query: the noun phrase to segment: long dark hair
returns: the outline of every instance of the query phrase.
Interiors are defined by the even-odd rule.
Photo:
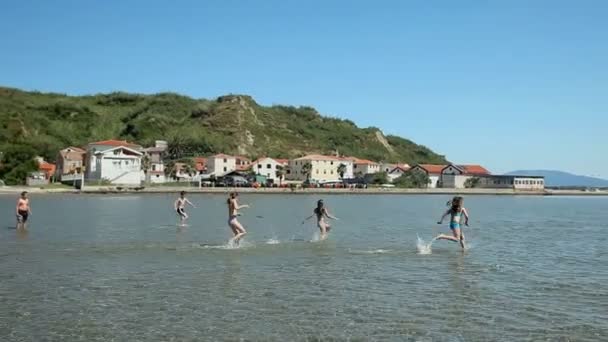
[[[324,208],[324,203],[322,199],[317,201],[317,206],[314,211],[317,214],[322,214],[322,212]]]
[[[230,192],[229,198],[227,200],[227,204],[230,204],[230,201],[236,198],[237,196],[238,198],[238,193],[236,192],[232,192],[231,194]]]
[[[447,203],[451,208],[450,210],[452,214],[454,214],[460,212],[462,209],[463,197],[459,196],[455,196],[452,200]]]

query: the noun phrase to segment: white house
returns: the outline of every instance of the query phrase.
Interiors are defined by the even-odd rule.
[[[448,165],[425,164],[417,164],[408,171],[411,172],[422,172],[427,174],[429,178],[429,182],[428,187],[431,188],[436,188],[440,182],[441,177],[443,169]]]
[[[368,160],[363,159],[353,158],[353,171],[355,175],[360,174],[364,176],[368,174],[373,174],[377,173],[381,171],[381,164]]]
[[[354,165],[353,160],[352,158],[344,157],[339,157],[340,163],[339,161],[339,165],[341,164],[345,165],[345,171],[343,177],[343,179],[350,179],[354,178]]]
[[[213,175],[219,177],[236,170],[237,168],[236,161],[236,157],[224,154],[217,154],[207,158],[207,170],[208,174]]]
[[[490,175],[489,171],[483,167],[479,165],[459,165],[449,164],[442,170],[441,175],[441,187],[446,188],[465,188],[466,183],[468,179],[484,177]]]
[[[410,169],[409,165],[405,164],[400,164],[402,165],[396,165],[394,168],[387,172],[387,175],[388,179],[391,183],[398,178],[402,176]]]
[[[135,145],[124,142],[112,140],[92,143],[87,146],[86,159],[87,163],[86,172],[86,179],[90,181],[97,181],[106,180],[113,184],[136,185],[141,185],[141,160],[143,153],[135,149],[139,145]]]
[[[280,168],[287,169],[288,164],[288,160],[284,159],[276,159],[267,157],[263,157],[256,160],[251,163],[251,169],[255,174],[265,176],[267,180],[271,180],[275,183],[281,183],[285,178],[285,175],[280,179],[276,176],[277,170]],[[286,169],[284,173],[286,174]]]
[[[310,164],[310,181],[319,183],[340,181],[340,177],[337,169],[341,162],[340,158],[332,156],[316,155],[312,154],[289,161],[289,172],[286,179],[303,181],[307,179],[307,175],[304,169],[304,165]]]

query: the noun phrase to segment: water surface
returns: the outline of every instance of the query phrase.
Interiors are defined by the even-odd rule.
[[[224,247],[231,234],[226,226],[225,196],[194,194],[189,197],[199,208],[187,210],[191,216],[188,228],[177,228],[172,195],[87,196],[83,195],[33,195],[31,225],[27,235],[14,231],[14,197],[0,195],[0,341],[163,341],[226,340],[277,341],[320,340],[459,341],[595,341],[608,339],[608,259],[607,244],[608,198],[477,196],[464,198],[472,219],[472,227],[465,231],[471,246],[464,254],[454,242],[438,241],[432,245],[432,254],[420,255],[416,247],[417,236],[427,241],[440,232],[448,233],[447,227],[436,224],[449,198],[442,196],[356,195],[323,196],[331,212],[340,218],[326,242],[311,242],[316,231],[312,221],[302,226],[301,220],[310,214],[318,196],[292,195],[242,195],[241,202],[253,204],[240,219],[250,232],[240,250]]]

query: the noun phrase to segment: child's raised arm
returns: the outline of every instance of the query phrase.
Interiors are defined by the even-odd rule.
[[[469,226],[468,221],[469,223],[469,216],[467,211],[464,207],[462,210],[462,212],[465,218],[465,225],[468,226]]]

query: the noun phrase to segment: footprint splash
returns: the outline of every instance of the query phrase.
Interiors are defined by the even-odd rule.
[[[434,238],[428,243],[427,243],[421,238],[417,234],[417,243],[416,245],[418,253],[419,254],[423,255],[432,254],[432,249],[431,247],[436,238]]]

